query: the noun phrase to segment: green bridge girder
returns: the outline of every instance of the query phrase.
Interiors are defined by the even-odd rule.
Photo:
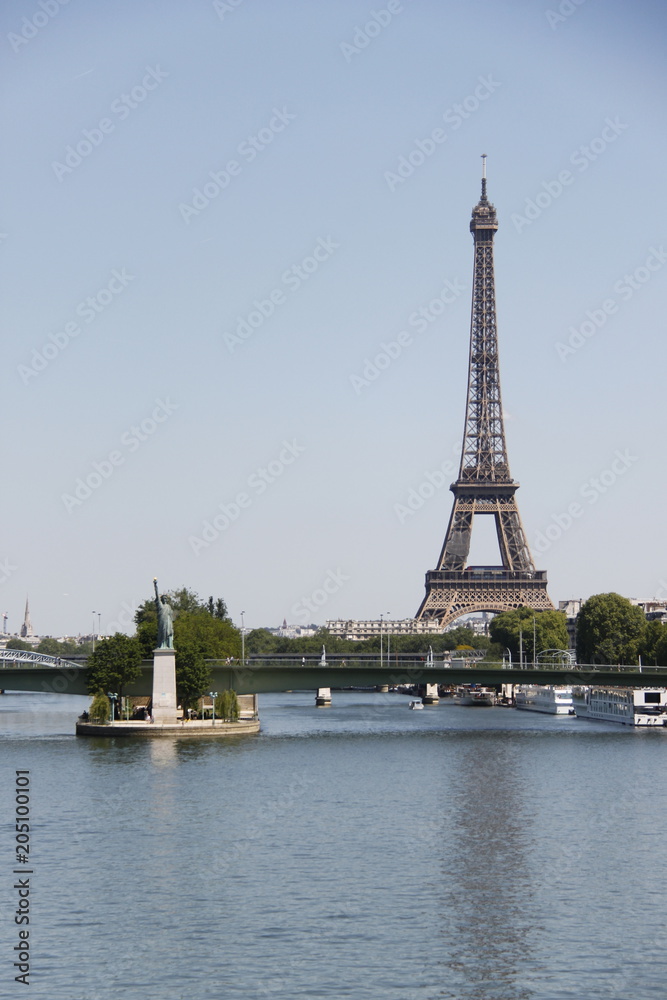
[[[487,664],[452,668],[439,665],[431,667],[420,661],[379,666],[379,662],[323,666],[317,662],[304,664],[296,660],[292,662],[250,662],[244,667],[216,661],[208,661],[212,674],[211,686],[219,692],[229,687],[241,694],[312,690],[325,687],[336,688],[371,688],[383,685],[422,684],[457,685],[471,682],[493,687],[504,683],[521,684],[546,684],[597,685],[615,687],[667,687],[667,667],[609,667],[578,666],[565,668],[529,667],[521,668]],[[61,667],[18,665],[0,666],[0,688],[7,691],[44,692],[75,695],[87,695],[85,662],[75,666]],[[152,692],[152,661],[143,661],[141,678],[126,687],[124,693],[133,696],[149,696]]]

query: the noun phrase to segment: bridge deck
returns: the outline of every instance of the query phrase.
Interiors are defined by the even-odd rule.
[[[302,664],[300,660],[274,662],[270,661],[251,661],[244,667],[209,660],[213,686],[218,690],[232,688],[240,694],[264,693],[291,690],[314,690],[321,687],[345,688],[387,685],[436,683],[442,685],[477,683],[490,686],[508,683],[595,685],[618,687],[667,686],[667,667],[648,668],[579,666],[563,668],[502,667],[502,665],[478,664],[466,667],[425,666],[424,660],[380,666],[378,662],[321,666],[318,662]],[[5,661],[0,666],[0,688],[8,690],[87,695],[85,663],[56,666],[23,663],[9,664]],[[144,661],[140,679],[125,688],[125,694],[136,696],[150,695],[152,690],[152,662]]]

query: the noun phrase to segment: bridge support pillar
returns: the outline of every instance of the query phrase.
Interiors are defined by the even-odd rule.
[[[175,668],[175,650],[166,648],[154,649],[153,660],[152,713],[155,724],[176,724],[178,717],[176,691]]]
[[[316,693],[316,697],[315,701],[316,707],[325,707],[331,705],[331,688],[319,688]]]
[[[422,700],[425,705],[435,705],[439,704],[439,699],[438,684],[431,684],[427,683],[425,686],[425,691]]]

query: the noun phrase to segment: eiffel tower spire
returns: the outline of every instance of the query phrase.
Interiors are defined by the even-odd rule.
[[[546,590],[546,573],[535,569],[522,525],[515,495],[520,485],[511,478],[506,447],[500,383],[496,316],[493,239],[498,228],[496,210],[487,197],[486,158],[483,154],[481,201],[473,208],[470,228],[474,242],[474,261],[468,385],[463,442],[458,478],[450,487],[455,499],[437,569],[426,574],[426,594],[416,618],[438,618],[443,626],[464,614],[474,611],[502,611],[524,605],[538,609],[553,608]],[[494,515],[502,565],[497,567],[468,567],[467,563],[475,514]]]

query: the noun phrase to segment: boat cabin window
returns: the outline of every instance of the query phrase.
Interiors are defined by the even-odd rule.
[[[660,704],[660,692],[645,692],[644,699],[645,704]]]

